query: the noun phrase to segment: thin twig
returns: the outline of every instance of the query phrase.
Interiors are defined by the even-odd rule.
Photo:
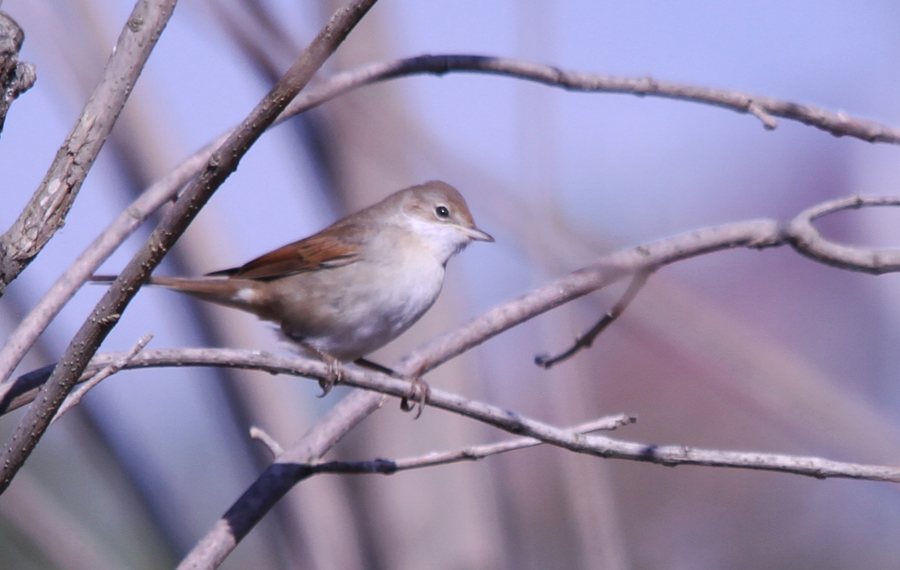
[[[261,428],[255,426],[251,426],[250,433],[251,438],[255,439],[263,443],[267,447],[274,458],[276,458],[282,454],[283,454],[284,450],[280,444],[271,436]]]
[[[747,107],[747,111],[759,119],[767,130],[773,130],[777,128],[777,121],[764,109],[757,102],[753,101]]]
[[[70,409],[79,404],[86,393],[97,385],[103,380],[116,373],[123,368],[134,359],[137,354],[148,344],[153,337],[153,333],[148,333],[143,337],[127,352],[119,359],[107,365],[92,377],[81,384],[77,389],[72,391],[67,397],[56,413],[51,423],[55,422]]]
[[[462,450],[443,452],[433,452],[423,455],[395,460],[381,459],[370,461],[337,461],[312,463],[308,465],[313,474],[329,473],[336,474],[367,474],[372,473],[391,474],[401,471],[444,465],[466,461],[476,461],[490,456],[544,444],[540,440],[528,437],[520,437],[496,443],[470,446]],[[604,430],[612,430],[636,422],[636,417],[625,414],[619,414],[612,416],[607,416],[567,428],[571,432],[581,434]]]
[[[649,268],[636,273],[622,297],[617,302],[589,331],[578,337],[570,348],[564,352],[554,357],[546,355],[539,355],[535,357],[535,363],[539,366],[548,369],[560,362],[567,360],[579,351],[590,347],[598,335],[622,314],[646,283],[655,268]]]

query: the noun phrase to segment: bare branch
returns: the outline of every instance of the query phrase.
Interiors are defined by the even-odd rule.
[[[86,176],[117,119],[153,48],[173,11],[177,0],[138,0],[121,33],[98,84],[65,142],[59,150],[43,181],[16,222],[0,239],[0,297],[5,291],[6,287],[32,260],[61,226]]]
[[[452,72],[471,72],[488,73],[529,80],[574,91],[616,93],[661,97],[718,106],[738,112],[749,113],[759,118],[767,129],[773,129],[777,126],[773,116],[801,122],[838,136],[849,136],[870,142],[900,143],[900,129],[815,107],[777,99],[727,90],[706,88],[693,85],[655,80],[651,78],[629,78],[568,71],[531,62],[495,57],[450,54],[452,55],[426,55],[389,62],[372,64],[349,72],[339,74],[316,86],[307,93],[308,99],[298,99],[294,104],[301,108],[315,100],[314,106],[363,85],[409,75],[424,73],[441,75]]]
[[[312,427],[308,434],[283,454],[278,461],[270,465],[238,499],[179,564],[178,570],[195,570],[216,568],[259,521],[296,483],[307,476],[306,463],[322,455],[347,433],[379,407],[384,399],[379,393],[360,391],[353,392],[343,399]],[[324,363],[317,363],[322,371],[326,372]]]
[[[250,437],[263,443],[267,447],[274,458],[276,458],[281,455],[284,451],[281,445],[271,436],[261,428],[253,425],[250,429]]]
[[[601,257],[599,261],[530,291],[511,301],[497,306],[455,330],[424,344],[403,358],[402,365],[413,371],[411,376],[420,375],[498,334],[542,313],[611,284],[635,272],[663,266],[687,258],[738,247],[758,248],[780,246],[786,243],[780,224],[776,220],[758,219],[692,231],[633,248],[626,249]]]
[[[0,457],[0,493],[4,490],[43,434],[49,422],[103,340],[115,324],[138,289],[217,188],[237,166],[244,154],[304,86],[371,7],[376,0],[355,0],[337,11],[317,37],[300,55],[291,67],[236,131],[210,158],[203,172],[189,184],[172,209],[105,294],[91,315],[73,339],[51,377],[41,390],[41,397],[31,406]]]
[[[655,445],[624,441],[596,435],[587,435],[560,428],[490,404],[473,400],[432,387],[427,405],[468,417],[517,435],[530,437],[555,446],[589,455],[653,463],[666,466],[697,465],[775,471],[824,478],[847,478],[900,483],[900,468],[833,461],[823,458],[782,454],[714,450],[675,445]],[[244,502],[249,495],[258,502],[263,491],[284,493],[300,480],[311,475],[308,463],[322,454],[366,415],[378,407],[381,393],[400,398],[409,393],[411,382],[368,370],[345,367],[342,378],[344,384],[369,390],[374,393],[355,392],[336,406],[322,421],[328,428],[314,427],[307,438],[284,451],[277,460],[229,511],[232,515],[229,524],[236,524],[247,531],[264,513],[258,504],[249,505]],[[299,357],[278,356],[259,352],[230,349],[166,349],[143,351],[123,368],[196,365],[234,366],[295,375],[316,380],[327,377],[327,365],[321,361]],[[122,358],[122,353],[97,356],[95,367],[104,367],[110,362]],[[270,509],[278,499],[267,495],[266,503]]]
[[[766,248],[790,244],[799,252],[817,261],[855,271],[878,274],[900,270],[900,250],[883,251],[844,246],[824,240],[811,226],[811,220],[838,210],[868,206],[900,205],[900,197],[856,197],[825,202],[802,212],[786,225],[773,220],[762,219],[735,223],[681,234],[644,245],[619,251],[603,257],[596,263],[531,291],[514,300],[496,307],[465,325],[426,344],[404,357],[403,364],[412,368],[414,375],[420,375],[451,358],[520,323],[564,303],[611,284],[629,274],[654,269],[687,258],[736,247]]]
[[[127,352],[119,359],[110,363],[68,395],[51,422],[55,422],[70,409],[79,404],[86,393],[105,379],[119,371],[129,363],[150,341],[153,337],[153,333],[149,333],[143,337]]]
[[[567,360],[583,349],[589,348],[596,338],[600,334],[622,314],[646,283],[654,268],[650,268],[635,274],[631,282],[623,295],[611,309],[586,333],[578,337],[572,346],[564,352],[554,357],[550,357],[546,355],[535,356],[535,363],[539,366],[548,369],[560,362]]]
[[[490,444],[471,446],[461,450],[449,452],[434,452],[419,456],[395,460],[379,459],[372,461],[360,461],[356,462],[340,461],[311,463],[307,466],[313,474],[330,473],[339,474],[367,474],[371,473],[392,474],[400,471],[430,467],[468,461],[475,461],[510,451],[541,445],[543,442],[534,438],[523,437]],[[611,430],[636,422],[636,418],[625,414],[618,414],[589,421],[566,429],[574,433],[589,433],[594,431]]]
[[[812,224],[813,220],[838,211],[849,209],[857,209],[867,206],[900,206],[900,197],[869,197],[857,196],[823,203],[808,209],[797,216],[789,225],[787,230],[791,244],[797,251],[817,261],[846,269],[871,273],[878,275],[900,270],[900,250],[879,250],[848,246],[832,242],[822,237]]]

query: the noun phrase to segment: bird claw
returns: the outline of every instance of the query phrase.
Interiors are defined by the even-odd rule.
[[[340,361],[323,353],[322,356],[328,367],[327,377],[319,380],[319,385],[323,392],[317,397],[321,398],[325,397],[331,390],[334,386],[342,380],[343,371],[342,366]]]
[[[409,412],[416,408],[416,413],[414,419],[419,419],[430,396],[430,386],[418,376],[412,380],[409,393],[401,399],[400,407],[402,411]]]

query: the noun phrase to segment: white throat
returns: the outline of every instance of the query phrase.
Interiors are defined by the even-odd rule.
[[[471,240],[456,225],[436,223],[413,216],[407,216],[406,220],[410,228],[428,247],[431,252],[442,265],[446,264],[448,260],[456,254],[462,251]]]

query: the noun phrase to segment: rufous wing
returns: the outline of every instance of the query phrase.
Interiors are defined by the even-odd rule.
[[[284,246],[261,256],[240,267],[207,274],[211,276],[226,276],[235,278],[268,280],[308,271],[338,267],[352,263],[359,259],[361,231],[354,224],[341,224],[332,226],[312,236]]]

